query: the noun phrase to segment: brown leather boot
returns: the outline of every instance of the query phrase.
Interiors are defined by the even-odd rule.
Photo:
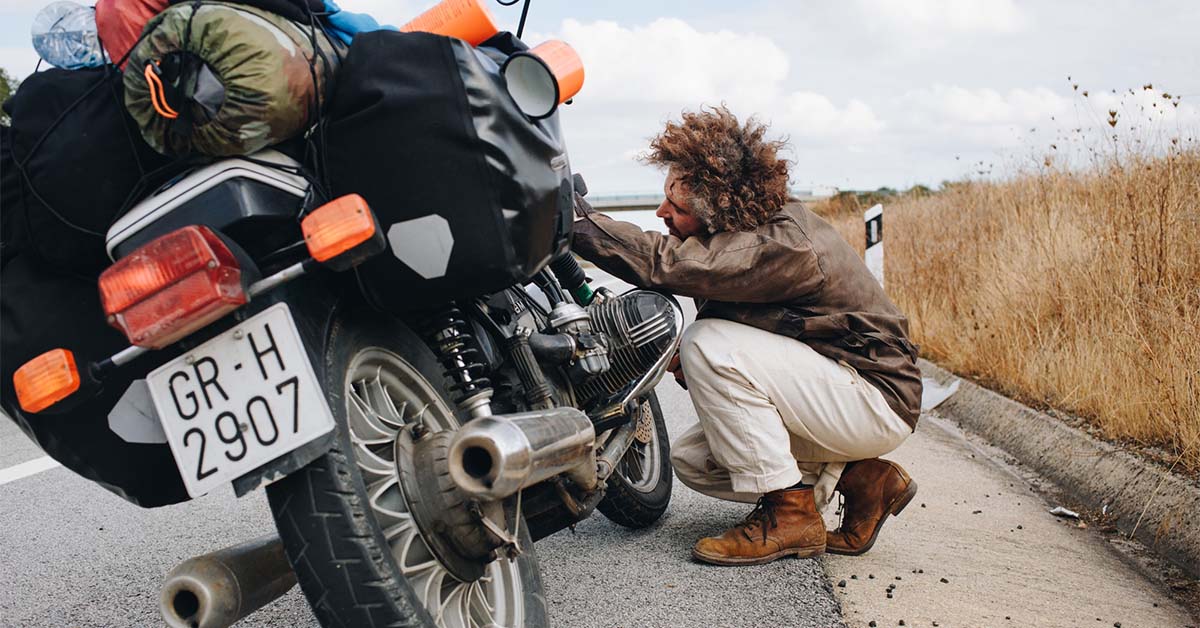
[[[821,554],[825,548],[825,531],[823,519],[816,509],[812,487],[783,489],[764,494],[754,509],[741,523],[726,531],[722,536],[704,538],[697,542],[692,552],[694,559],[719,565],[754,565],[767,563],[789,555],[805,558]]]
[[[827,533],[826,547],[829,554],[860,555],[871,549],[887,516],[899,514],[916,495],[917,485],[900,465],[890,461],[877,458],[852,463],[843,473],[836,488],[842,493],[844,500],[842,521],[839,529]]]

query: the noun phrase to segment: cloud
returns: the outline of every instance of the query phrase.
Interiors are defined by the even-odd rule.
[[[886,111],[889,126],[881,141],[890,147],[903,147],[917,162],[932,163],[953,155],[964,164],[1042,164],[1047,157],[1066,165],[1088,165],[1097,153],[1109,154],[1116,146],[1157,155],[1171,147],[1170,141],[1196,137],[1200,124],[1200,108],[1172,94],[1167,99],[1162,91],[1140,88],[1083,93],[1082,88],[1057,90],[1041,87],[1002,90],[941,85],[904,92]],[[990,166],[977,169],[1001,176],[1012,171],[1004,168],[994,172]]]
[[[573,166],[598,184],[596,189],[609,192],[654,189],[662,182],[655,170],[635,165],[634,158],[645,150],[648,139],[660,131],[666,118],[677,119],[681,110],[696,110],[701,104],[725,103],[743,120],[752,115],[770,125],[770,136],[792,140],[787,155],[795,161],[796,184],[803,186],[828,178],[832,166],[828,156],[840,152],[859,153],[876,143],[888,126],[863,98],[834,98],[794,79],[788,55],[776,40],[756,33],[723,29],[704,30],[679,19],[668,18],[633,27],[610,21],[564,20],[557,33],[530,36],[531,44],[549,36],[564,39],[577,49],[585,65],[585,86],[573,106],[565,108],[563,121],[572,150]]]
[[[757,116],[775,125],[776,131],[807,138],[859,140],[877,133],[884,125],[865,102],[854,98],[841,107],[823,94],[808,90],[786,91],[789,68],[788,57],[772,39],[751,33],[737,33],[725,30],[701,31],[680,19],[659,19],[643,26],[625,27],[609,20],[584,23],[571,19],[565,20],[557,36],[569,42],[578,51],[585,65],[586,79],[580,101],[589,103],[583,108],[598,115],[597,104],[642,104],[639,115],[658,124],[664,116],[675,116],[681,108],[696,109],[702,104],[727,103],[739,116]],[[604,125],[612,122],[595,119],[594,124]]]
[[[32,74],[40,59],[31,44],[22,46],[6,46],[0,47],[0,66],[9,72],[14,78],[21,79]]]
[[[369,14],[382,24],[390,24],[398,27],[411,20],[436,2],[425,0],[335,0],[339,7],[346,11]]]
[[[659,176],[653,170],[634,167],[634,158],[645,150],[648,139],[660,131],[666,119],[678,119],[681,110],[724,103],[743,120],[752,115],[771,125],[771,135],[801,141],[806,148],[854,145],[871,141],[887,126],[864,100],[856,99],[840,102],[814,90],[789,88],[789,58],[775,40],[758,34],[721,29],[701,30],[680,19],[666,18],[631,27],[608,21],[583,22],[566,18],[556,33],[530,35],[530,44],[552,37],[566,40],[580,53],[586,71],[585,85],[574,105],[564,108],[564,127],[572,148],[573,166],[602,182],[600,189],[655,189]]]
[[[873,110],[865,103],[857,99],[851,99],[844,108],[839,108],[826,96],[811,92],[800,91],[789,94],[784,101],[784,110],[775,122],[793,135],[805,138],[838,139],[857,141],[868,139],[884,129],[885,123],[877,118]]]
[[[789,69],[787,54],[769,38],[729,31],[701,32],[680,19],[662,18],[643,26],[625,27],[611,21],[580,22],[573,19],[564,20],[559,35],[578,51],[584,63],[586,74],[585,90],[588,98],[594,101],[631,101],[665,103],[711,103],[735,99],[749,106],[761,106],[776,97]]]
[[[1117,126],[1141,125],[1146,126],[1178,125],[1184,128],[1200,126],[1200,109],[1189,100],[1180,99],[1169,91],[1163,91],[1149,87],[1127,89],[1123,91],[1110,91],[1091,94],[1085,101],[1084,109],[1089,110],[1096,119],[1107,118],[1109,111],[1116,111],[1122,123]]]
[[[5,0],[2,13],[22,13],[35,14],[51,3],[45,0]]]
[[[939,84],[932,87],[910,90],[900,98],[902,103],[931,118],[955,124],[980,125],[1009,124],[1017,123],[1022,124],[1045,120],[1051,115],[1060,115],[1070,109],[1070,103],[1067,99],[1044,87],[1029,89],[1014,89],[1003,92],[988,88],[973,89]]]
[[[1025,16],[1013,0],[907,0],[900,2],[893,0],[858,0],[858,7],[865,18],[876,26],[888,28],[902,34],[912,35],[916,32],[936,31],[940,33],[973,33],[986,32],[1011,33],[1021,29],[1026,22]]]
[[[1061,119],[1074,110],[1070,99],[1044,87],[1020,88],[1003,91],[987,88],[969,88],[937,84],[931,87],[910,90],[895,100],[894,110],[890,112],[904,135],[920,138],[922,143],[953,141],[985,148],[1001,148],[1017,145],[1023,137],[1026,129],[1051,124],[1052,118]]]

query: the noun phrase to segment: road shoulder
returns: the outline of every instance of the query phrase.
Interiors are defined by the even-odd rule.
[[[1187,612],[1160,587],[1118,556],[1094,530],[1079,527],[1078,522],[1049,515],[1049,505],[1027,476],[995,457],[992,451],[969,442],[958,429],[934,413],[923,417],[917,433],[889,457],[904,465],[919,484],[919,494],[900,516],[889,519],[872,551],[860,557],[827,556],[825,564],[849,626],[898,626],[966,626],[1187,626],[1193,623]],[[837,526],[832,510],[826,515],[829,527]]]
[[[967,381],[960,381],[959,391],[938,408],[941,414],[1000,448],[1060,487],[1077,500],[1082,508],[1105,513],[1106,522],[1159,552],[1195,577],[1200,576],[1200,520],[1194,516],[1200,509],[1200,487],[1195,482],[1052,417]],[[921,364],[924,375],[945,382],[955,376],[924,359]]]

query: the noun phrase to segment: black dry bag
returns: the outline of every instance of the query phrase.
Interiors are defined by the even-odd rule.
[[[526,46],[505,32],[474,48],[460,40],[428,34],[380,31],[357,34],[340,71],[326,129],[325,162],[334,194],[360,193],[376,212],[391,249],[358,268],[367,297],[386,310],[400,311],[494,291],[532,276],[566,248],[571,226],[572,178],[556,115],[537,121],[524,117],[508,93],[498,67],[508,55]]]
[[[104,235],[109,225],[142,191],[149,192],[167,176],[170,160],[152,150],[143,140],[124,107],[122,75],[114,66],[73,70],[51,69],[28,76],[6,105],[12,121],[5,166],[15,169],[19,185],[5,185],[0,205],[5,213],[5,226],[16,225],[24,241],[14,245],[57,267],[84,273],[96,273],[109,263],[104,250]]]

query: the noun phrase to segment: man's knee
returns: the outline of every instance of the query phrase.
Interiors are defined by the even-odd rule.
[[[713,355],[725,342],[727,336],[718,329],[729,322],[718,319],[700,319],[685,328],[680,345],[680,356],[685,375],[690,371],[694,372],[701,369],[711,370],[711,362],[707,356]]]
[[[671,444],[670,451],[670,459],[673,467],[680,473],[692,475],[701,471],[704,465],[704,461],[710,450],[702,429],[699,425],[695,425],[674,440]]]
[[[686,454],[682,452],[673,444],[671,449],[670,458],[671,464],[677,475],[692,475],[694,471],[693,467]]]

